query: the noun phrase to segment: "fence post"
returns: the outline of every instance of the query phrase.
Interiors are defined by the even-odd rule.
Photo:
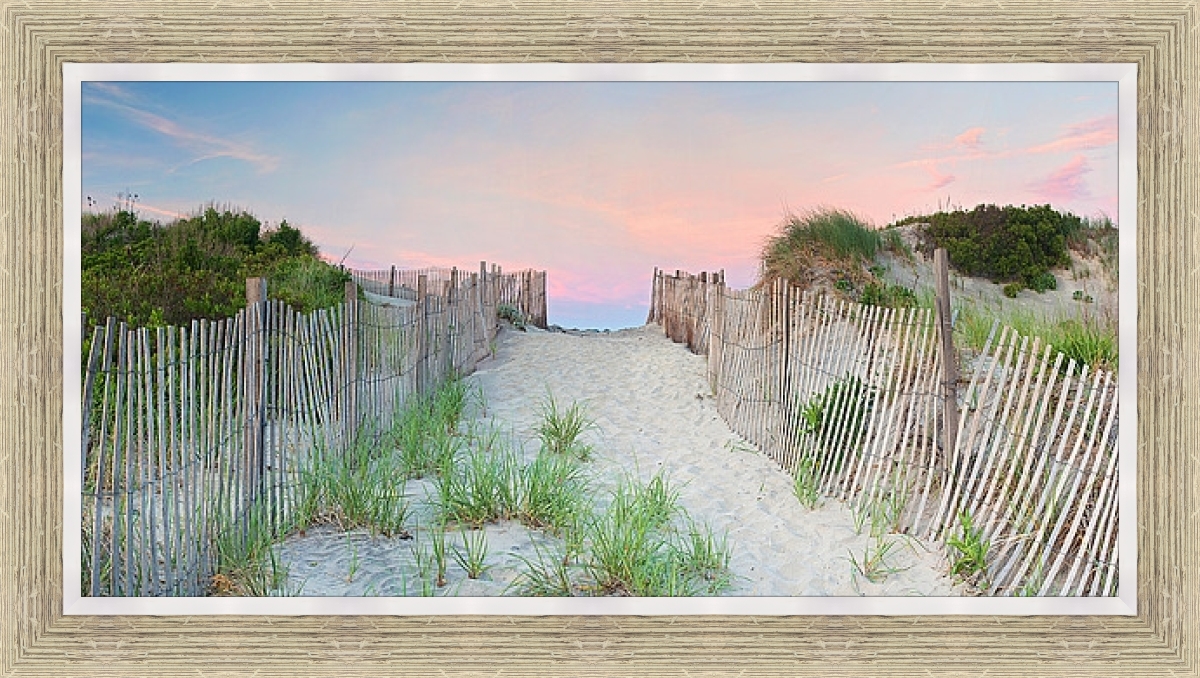
[[[426,364],[428,339],[427,335],[428,327],[427,276],[423,274],[418,276],[417,285],[416,330],[416,381],[417,393],[424,394],[426,385]]]
[[[651,281],[651,293],[648,314],[646,324],[650,324],[654,321],[658,270],[655,266]]]
[[[460,273],[454,266],[451,270],[445,309],[446,319],[446,332],[444,342],[445,350],[444,363],[445,367],[443,374],[445,378],[449,378],[453,373],[455,365],[455,356],[457,344],[456,335],[461,329],[458,325],[458,308],[460,301],[458,287],[460,283]]]
[[[539,307],[540,327],[545,330],[548,326],[547,291],[546,271],[542,270],[539,275],[540,285],[538,286],[539,300]]]
[[[934,269],[936,296],[936,307],[939,333],[941,342],[943,381],[943,442],[947,463],[955,451],[958,422],[958,414],[956,388],[958,378],[957,355],[953,341],[952,315],[948,271],[948,260],[947,251],[943,248],[937,248],[934,253]]]
[[[359,331],[357,286],[352,280],[345,283],[345,354],[344,362],[347,372],[345,425],[347,445],[356,439],[358,429],[358,338]]]
[[[248,503],[256,500],[261,489],[264,460],[264,433],[265,429],[264,412],[265,356],[263,336],[267,324],[265,320],[267,291],[266,278],[247,278],[246,283],[246,345],[245,352],[247,363],[243,372],[246,398],[244,444],[245,481],[245,498]]]
[[[395,291],[396,269],[395,265],[391,265],[390,272],[388,291],[388,297],[395,297]]]

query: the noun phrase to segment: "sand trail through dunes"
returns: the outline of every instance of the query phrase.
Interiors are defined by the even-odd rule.
[[[596,451],[590,465],[599,483],[611,482],[625,472],[636,472],[644,481],[661,469],[680,491],[681,504],[691,517],[729,535],[735,583],[727,595],[795,596],[802,595],[955,595],[944,558],[936,546],[896,535],[890,538],[898,543],[887,563],[895,572],[876,584],[854,575],[850,554],[860,559],[872,543],[868,534],[857,534],[852,512],[838,501],[827,500],[816,510],[805,509],[792,494],[790,476],[732,432],[719,416],[705,377],[705,359],[664,337],[660,328],[652,325],[609,333],[506,332],[498,344],[497,359],[482,364],[471,379],[482,387],[487,417],[509,427],[521,438],[534,439],[540,404],[550,392],[559,403],[582,402],[598,428],[586,434]]]
[[[611,332],[561,332],[501,330],[494,358],[483,362],[469,380],[482,394],[482,407],[473,408],[474,425],[496,426],[523,442],[526,459],[536,452],[541,407],[551,393],[560,407],[579,401],[597,426],[583,435],[594,451],[585,466],[599,503],[623,475],[634,474],[644,482],[661,471],[679,492],[679,504],[695,522],[708,524],[718,535],[726,534],[731,553],[732,586],[721,595],[754,596],[959,595],[940,547],[896,534],[886,538],[895,544],[885,560],[889,574],[872,583],[855,571],[851,556],[861,561],[875,542],[866,532],[858,534],[852,512],[839,501],[827,499],[815,510],[806,509],[793,495],[790,476],[730,430],[718,414],[705,378],[705,359],[668,340],[656,325]],[[303,595],[416,595],[413,582],[396,572],[410,568],[414,541],[361,535],[351,537],[332,529],[317,529],[284,541],[281,559],[291,567],[291,586],[303,581]],[[515,592],[508,586],[520,571],[521,560],[552,538],[513,522],[487,526],[493,568],[480,580],[465,580],[438,595],[498,595]],[[408,488],[415,503],[430,495],[425,483],[415,482]],[[452,581],[464,580],[459,572],[450,572]]]

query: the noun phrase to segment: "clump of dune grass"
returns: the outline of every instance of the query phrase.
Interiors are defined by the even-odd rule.
[[[1068,358],[1096,369],[1116,370],[1119,366],[1119,341],[1115,325],[1096,317],[1080,319],[1058,319],[1044,316],[1025,309],[1019,309],[1007,312],[980,309],[971,303],[960,308],[955,321],[955,333],[960,345],[979,351],[985,346],[994,322],[1008,326],[1023,336],[1039,337]],[[1068,364],[1064,361],[1063,370]]]
[[[469,529],[465,527],[461,530],[462,542],[462,547],[456,545],[452,547],[453,557],[455,561],[465,572],[469,579],[478,579],[490,566],[486,563],[488,552],[486,533],[484,529]]]
[[[572,456],[585,461],[591,456],[592,447],[581,440],[583,433],[596,428],[596,424],[587,415],[582,404],[574,401],[564,409],[559,405],[551,393],[541,404],[540,420],[535,429],[543,449],[555,454]]]
[[[473,389],[461,377],[453,376],[431,393],[411,396],[394,416],[392,426],[385,436],[385,442],[398,450],[402,465],[409,477],[419,478],[438,472],[458,451],[462,444],[457,432],[468,403],[474,398],[480,398],[477,389]]]
[[[855,284],[868,282],[872,279],[865,267],[875,256],[884,243],[879,233],[862,218],[848,211],[834,208],[819,208],[800,214],[787,216],[781,227],[780,232],[768,241],[762,253],[763,268],[760,284],[769,284],[779,277],[805,288],[819,276],[825,275],[832,281],[844,281]]]
[[[511,517],[515,508],[512,504],[514,493],[512,489],[518,481],[520,470],[519,460],[510,449],[481,449],[469,446],[460,457],[447,459],[435,480],[437,508],[443,520],[478,527],[488,523]]]
[[[405,496],[407,473],[390,450],[381,450],[369,432],[363,432],[343,451],[320,446],[301,473],[295,518],[296,528],[301,529],[314,524],[333,524],[346,531],[360,528],[388,536],[405,535],[410,506]]]
[[[239,516],[223,515],[219,520],[220,527],[216,531],[213,543],[216,559],[214,574],[209,585],[209,594],[220,596],[244,596],[263,597],[271,595],[286,584],[288,577],[288,568],[279,558],[274,546],[277,534],[262,503],[254,502]]]
[[[820,504],[819,478],[815,460],[811,458],[805,458],[798,463],[793,477],[793,493],[802,505],[809,509],[814,509]]]
[[[717,593],[731,584],[728,572],[729,548],[724,537],[718,537],[706,526],[698,526],[684,513],[678,503],[678,493],[661,473],[644,484],[627,479],[619,483],[606,510],[596,515],[585,525],[587,548],[582,565],[591,583],[591,592],[604,595],[657,596],[686,596]],[[681,530],[676,526],[681,523],[687,526]]]
[[[510,322],[514,328],[522,331],[526,331],[526,319],[524,315],[516,306],[506,303],[502,303],[497,306],[497,316],[501,319]]]
[[[546,529],[553,533],[560,534],[576,525],[587,509],[586,491],[587,483],[580,467],[573,458],[541,450],[533,461],[521,468],[516,517],[523,523],[531,527]]]
[[[982,589],[987,587],[987,558],[991,543],[983,537],[981,528],[974,524],[973,519],[969,512],[964,511],[959,514],[960,527],[957,532],[946,539],[946,544],[952,552],[951,572],[963,580]]]
[[[861,558],[855,556],[853,552],[849,552],[849,558],[856,573],[873,583],[878,583],[884,580],[887,576],[897,573],[903,570],[889,564],[887,559],[892,553],[898,542],[889,539],[883,534],[873,535]]]
[[[567,597],[579,594],[583,591],[576,579],[575,570],[566,554],[560,555],[552,551],[548,553],[536,540],[533,544],[536,557],[515,556],[526,566],[510,585],[509,590],[515,591],[518,595],[538,597]]]
[[[692,520],[679,505],[677,491],[661,472],[645,483],[631,477],[623,478],[611,493],[608,504],[602,511],[584,509],[562,532],[565,548],[545,548],[535,543],[536,558],[519,557],[526,567],[510,587],[522,595],[539,596],[609,595],[618,596],[688,596],[717,594],[733,585],[729,566],[731,550],[724,534],[718,535],[710,526]]]

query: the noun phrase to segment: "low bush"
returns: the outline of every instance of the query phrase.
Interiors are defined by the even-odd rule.
[[[124,210],[102,213],[84,213],[81,221],[81,307],[91,321],[98,324],[111,316],[135,326],[184,325],[197,318],[220,319],[234,315],[245,306],[245,279],[252,277],[268,277],[268,298],[282,300],[304,312],[335,305],[343,299],[347,273],[320,260],[316,246],[284,220],[276,229],[264,230],[260,221],[248,212],[220,211],[210,206],[203,213],[164,225],[139,219],[132,211]]]
[[[918,306],[918,298],[912,289],[901,285],[871,282],[865,285],[858,299],[859,303],[892,308],[906,308]]]
[[[824,391],[813,396],[801,407],[799,413],[801,434],[811,439],[816,446],[826,452],[827,458],[821,461],[822,465],[831,464],[834,472],[840,471],[847,449],[857,448],[865,435],[871,413],[874,407],[876,395],[875,390],[856,376],[848,375],[828,385]]]
[[[911,218],[907,220],[925,223],[921,235],[926,249],[945,247],[952,267],[965,275],[982,277],[998,282],[1020,282],[1030,289],[1041,291],[1056,288],[1050,270],[1070,265],[1067,242],[1085,227],[1079,216],[1057,212],[1048,205],[1027,207],[986,205],[982,204],[969,211],[958,210]]]

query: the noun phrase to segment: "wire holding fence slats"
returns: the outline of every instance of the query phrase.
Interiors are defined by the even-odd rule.
[[[791,474],[810,468],[818,491],[886,520],[893,530],[942,541],[962,535],[962,516],[967,516],[989,546],[981,588],[991,595],[1117,595],[1117,445],[1118,407],[1116,375],[1073,362],[1037,337],[1023,337],[1008,327],[994,327],[981,351],[957,367],[962,379],[957,386],[954,450],[944,450],[941,344],[936,315],[929,309],[881,309],[800,291],[781,281],[760,289],[729,290],[720,274],[671,274],[655,269],[648,320],[661,326],[666,336],[707,357],[706,371],[720,415],[732,428]]]
[[[256,302],[230,319],[193,321],[186,327],[131,328],[112,319],[94,329],[83,381],[82,465],[83,482],[82,593],[93,596],[201,596],[213,588],[221,539],[245,539],[260,519],[277,538],[291,527],[301,472],[314,453],[337,454],[349,448],[367,418],[386,428],[409,400],[455,375],[466,375],[491,353],[498,326],[497,307],[512,302],[533,322],[545,323],[545,273],[533,271],[505,274],[484,264],[478,273],[449,269],[391,272],[382,280],[372,272],[350,271],[355,284],[345,303],[304,315],[275,300]]]

